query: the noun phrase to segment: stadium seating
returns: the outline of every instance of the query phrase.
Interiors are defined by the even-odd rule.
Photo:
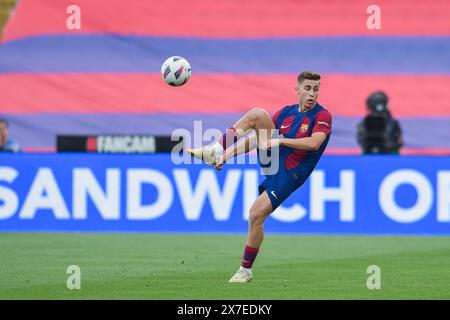
[[[70,14],[65,11],[72,2],[64,0],[20,0],[5,29],[0,52],[0,114],[10,119],[12,134],[28,151],[54,151],[56,134],[144,133],[169,134],[176,128],[193,129],[193,120],[204,120],[204,128],[225,128],[244,112],[254,106],[264,107],[273,112],[284,105],[297,103],[294,88],[297,73],[303,70],[312,70],[323,74],[320,102],[334,114],[334,130],[328,153],[358,153],[355,135],[355,125],[365,113],[365,99],[373,91],[384,90],[390,98],[390,106],[394,116],[400,119],[408,153],[448,153],[450,149],[450,105],[450,19],[450,2],[445,0],[427,1],[378,1],[381,11],[382,26],[380,30],[369,30],[366,25],[368,1],[322,1],[218,0],[211,6],[208,0],[189,1],[189,10],[179,8],[182,0],[155,1],[143,0],[78,0],[77,4],[81,10],[81,30],[67,29],[66,21]],[[193,74],[188,84],[178,88],[167,86],[159,76],[160,64],[171,55],[181,55],[190,61]]]

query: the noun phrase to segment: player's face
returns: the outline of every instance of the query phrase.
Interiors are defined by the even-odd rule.
[[[302,82],[297,84],[295,88],[297,92],[299,100],[300,105],[304,106],[308,108],[312,108],[316,103],[316,101],[319,95],[320,89],[320,81],[318,80],[310,80],[306,79]]]

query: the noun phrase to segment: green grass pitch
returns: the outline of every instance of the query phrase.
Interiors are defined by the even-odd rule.
[[[251,283],[233,284],[226,283],[237,269],[241,261],[243,247],[246,239],[245,235],[175,234],[31,233],[0,233],[0,299],[234,299],[450,299],[450,237],[370,236],[267,235],[254,266],[254,277]],[[68,265],[78,265],[81,270],[81,290],[67,290],[66,281],[69,276],[66,272]],[[381,269],[381,289],[369,290],[366,285],[368,265],[378,265]]]

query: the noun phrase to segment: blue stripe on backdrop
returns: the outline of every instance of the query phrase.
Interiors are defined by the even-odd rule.
[[[79,114],[38,114],[26,115],[8,114],[7,116],[11,124],[10,135],[25,147],[47,149],[56,147],[56,134],[82,135],[97,134],[145,134],[170,135],[176,128],[183,128],[192,133],[194,129],[194,121],[202,121],[203,134],[207,129],[214,128],[223,130],[235,122],[243,114],[222,114],[191,113],[187,114],[91,114],[87,115]],[[404,133],[405,146],[411,148],[450,148],[450,132],[447,127],[450,122],[450,117],[440,118],[400,118],[400,123]],[[334,116],[333,121],[333,134],[328,147],[337,148],[356,148],[356,125],[361,118]]]
[[[450,74],[450,37],[334,37],[249,39],[243,40],[231,39],[168,38],[114,35],[84,35],[82,36],[52,36],[32,37],[5,43],[0,48],[0,72],[159,72],[161,64],[167,57],[175,55],[183,56],[192,62],[193,72],[271,73],[294,73],[298,70],[307,69],[329,73],[380,74]]]

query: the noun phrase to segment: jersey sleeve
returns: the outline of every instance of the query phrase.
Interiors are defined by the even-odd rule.
[[[331,113],[327,110],[321,110],[316,116],[314,121],[314,125],[312,133],[321,132],[326,133],[324,134],[328,135],[331,133],[332,123],[332,118]]]
[[[278,117],[279,117],[281,113],[284,109],[285,108],[282,108],[277,111],[275,113],[272,117],[272,120],[275,125],[275,128],[279,129],[278,125],[277,124]]]

